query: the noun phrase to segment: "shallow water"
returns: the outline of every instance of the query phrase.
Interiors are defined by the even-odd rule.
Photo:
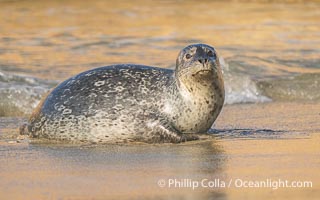
[[[199,2],[195,1],[180,2],[168,1],[137,1],[130,3],[122,1],[118,2],[102,1],[97,0],[88,2],[71,0],[62,2],[53,1],[39,2],[26,1],[20,2],[10,1],[0,2],[1,9],[0,16],[0,93],[2,97],[0,101],[0,116],[18,116],[22,113],[28,114],[37,103],[43,93],[61,81],[80,72],[93,68],[118,63],[132,63],[149,65],[168,68],[174,68],[177,54],[185,46],[191,43],[206,43],[214,46],[224,62],[227,100],[228,104],[248,102],[264,102],[281,98],[285,100],[296,96],[291,93],[302,93],[297,87],[286,87],[296,83],[290,77],[307,73],[320,73],[320,29],[320,4],[315,1],[300,3],[234,3],[210,1]],[[319,75],[307,77],[308,84],[313,85],[312,89],[297,97],[297,99],[306,98],[312,100],[318,99]],[[285,83],[274,86],[275,92],[269,90],[269,84],[256,85],[257,82],[264,81],[270,83],[279,78],[284,79]]]
[[[0,143],[0,199],[228,199],[317,199],[320,195],[318,170],[320,166],[319,124],[320,58],[320,3],[316,1],[281,3],[252,3],[205,1],[136,1],[132,2],[118,1],[67,1],[0,1],[0,117]],[[169,68],[174,68],[176,56],[181,49],[191,43],[206,43],[215,47],[219,53],[224,70],[227,97],[226,106],[214,126],[210,140],[174,145],[75,146],[31,143],[27,140],[16,140],[18,127],[38,103],[42,95],[61,81],[80,72],[96,67],[119,63],[134,63]],[[206,188],[177,188],[159,187],[158,181],[164,179],[165,184],[173,178],[200,181],[204,178],[228,182],[237,179],[259,181],[270,179],[312,181],[313,188],[238,188],[234,187]],[[236,104],[250,102],[263,104]],[[299,101],[299,103],[287,103],[290,101]]]

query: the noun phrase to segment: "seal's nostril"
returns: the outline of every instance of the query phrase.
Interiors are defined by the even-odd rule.
[[[208,59],[199,59],[198,61],[202,64],[204,64],[208,62]]]

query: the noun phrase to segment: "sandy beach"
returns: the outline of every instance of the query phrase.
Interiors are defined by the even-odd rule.
[[[96,146],[81,146],[38,144],[33,144],[26,140],[21,140],[17,144],[13,138],[18,135],[16,129],[17,124],[12,124],[8,118],[1,118],[0,166],[0,199],[128,199],[289,199],[317,199],[320,194],[320,177],[318,171],[320,164],[319,159],[320,107],[320,103],[278,103],[232,105],[224,107],[223,111],[216,124],[213,138],[201,141],[180,144],[152,145],[118,145]],[[304,181],[312,182],[312,187],[301,188],[285,187],[274,188],[269,186],[249,188],[239,185],[241,181],[247,181]],[[170,180],[200,182],[205,179],[220,181],[219,185],[211,188],[200,186],[194,189],[187,185],[183,186],[168,185]],[[158,184],[159,179],[167,184],[161,188]],[[231,180],[231,187],[227,186]],[[224,188],[222,182],[227,183]]]

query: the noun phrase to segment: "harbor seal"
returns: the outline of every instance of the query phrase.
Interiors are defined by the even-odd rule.
[[[221,111],[224,101],[224,86],[220,64],[216,51],[213,47],[203,44],[194,44],[184,48],[177,57],[175,70],[140,65],[126,64],[114,65],[93,69],[79,74],[61,83],[48,94],[40,103],[31,116],[28,123],[20,128],[21,134],[27,134],[31,137],[73,142],[106,143],[117,143],[138,141],[151,143],[158,142],[179,142],[197,139],[196,133],[207,133]]]

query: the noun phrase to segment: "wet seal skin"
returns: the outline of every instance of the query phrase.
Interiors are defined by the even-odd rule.
[[[158,143],[167,142],[176,143],[198,139],[197,133],[207,133],[221,111],[224,101],[224,87],[222,74],[218,57],[214,48],[204,44],[193,44],[182,49],[177,58],[175,70],[166,69],[140,65],[126,64],[114,65],[93,69],[79,74],[63,82],[51,91],[40,103],[31,116],[28,123],[20,126],[20,133],[28,135],[33,138],[43,138],[51,140],[66,141],[74,143],[80,142],[95,143],[116,143],[137,142]]]

